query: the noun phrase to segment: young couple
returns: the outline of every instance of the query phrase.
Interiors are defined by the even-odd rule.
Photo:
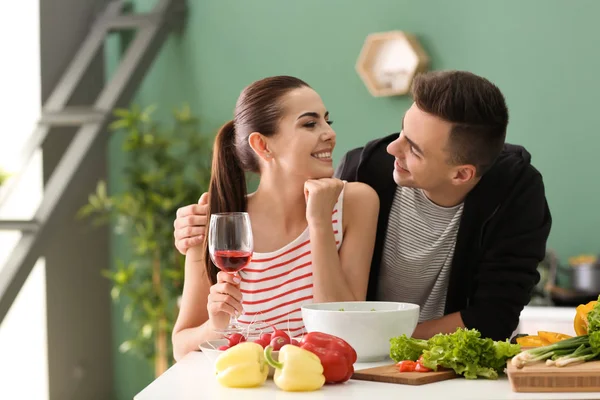
[[[225,327],[234,313],[243,325],[262,321],[300,336],[304,331],[300,310],[304,303],[361,300],[412,302],[421,306],[420,321],[412,336],[422,338],[455,331],[457,327],[474,328],[496,341],[508,338],[517,326],[522,308],[529,302],[531,291],[539,279],[537,265],[544,257],[551,221],[541,175],[530,163],[530,155],[523,147],[505,144],[508,112],[503,95],[497,87],[484,78],[462,71],[444,71],[417,75],[412,86],[413,104],[403,117],[401,132],[376,140],[347,153],[334,174],[331,155],[337,142],[328,111],[318,94],[300,79],[284,76],[262,79],[245,88],[237,101],[233,120],[223,126],[215,140],[211,186],[198,203],[178,209],[174,232],[176,248],[186,256],[185,282],[180,312],[173,333],[174,355],[177,360],[206,340],[219,337],[214,331]],[[217,270],[207,254],[206,228],[210,213],[247,210],[252,223],[255,250],[251,264],[236,278]],[[246,194],[244,172],[260,173],[260,182],[255,193]]]

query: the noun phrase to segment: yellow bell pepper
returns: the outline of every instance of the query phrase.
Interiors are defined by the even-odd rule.
[[[556,343],[563,340],[571,338],[571,336],[566,334],[554,332],[538,331],[538,336],[543,339],[547,341],[551,344]]]
[[[224,386],[234,388],[247,388],[261,386],[266,380],[268,375],[269,369],[268,365],[265,359],[262,346],[253,342],[242,342],[228,349],[219,355],[215,362],[215,368],[217,381]]]
[[[576,315],[574,321],[574,330],[578,336],[586,335],[588,332],[588,322],[587,315],[594,307],[599,301],[591,301],[590,303],[584,304],[579,305],[576,309]]]
[[[325,382],[324,369],[318,356],[311,352],[294,345],[285,345],[279,350],[278,361],[273,360],[272,355],[272,346],[267,346],[263,352],[267,361],[275,370],[273,379],[276,385],[281,389],[285,391],[313,391],[321,388]]]
[[[543,338],[539,336],[538,336],[528,335],[530,336],[526,336],[518,337],[516,340],[517,344],[518,344],[523,347],[539,347],[546,346],[550,344],[550,342]]]

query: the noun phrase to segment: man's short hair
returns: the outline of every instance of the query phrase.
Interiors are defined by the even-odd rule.
[[[470,164],[476,166],[477,176],[481,176],[489,169],[501,152],[504,144],[509,117],[504,97],[499,88],[486,79],[469,72],[459,71],[437,71],[416,75],[412,85],[412,96],[418,108],[453,124],[450,134],[448,150],[451,155],[449,162],[455,165]]]

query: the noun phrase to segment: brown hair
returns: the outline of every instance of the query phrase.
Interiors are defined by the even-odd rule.
[[[283,115],[283,108],[281,104],[282,97],[292,90],[310,86],[303,81],[289,76],[276,76],[259,80],[246,87],[241,93],[236,104],[233,119],[222,126],[216,136],[213,150],[212,173],[209,189],[209,215],[215,213],[247,211],[245,171],[259,173],[259,165],[255,154],[249,143],[248,138],[251,133],[258,132],[267,137],[274,135],[277,131],[279,122]],[[204,240],[206,271],[212,283],[216,283],[218,268],[213,264],[208,251],[208,241]]]
[[[477,172],[477,177],[483,175],[493,164],[503,148],[509,117],[505,100],[499,88],[486,79],[471,73],[462,71],[439,71],[416,75],[412,87],[412,95],[417,106],[422,110],[453,124],[450,134],[449,149],[451,156],[450,162],[455,165],[468,164],[475,165]]]

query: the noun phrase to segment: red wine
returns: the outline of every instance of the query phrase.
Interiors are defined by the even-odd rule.
[[[215,261],[216,266],[224,272],[233,273],[237,272],[246,267],[250,263],[252,252],[243,251],[235,250],[218,250],[214,252],[213,257]]]

